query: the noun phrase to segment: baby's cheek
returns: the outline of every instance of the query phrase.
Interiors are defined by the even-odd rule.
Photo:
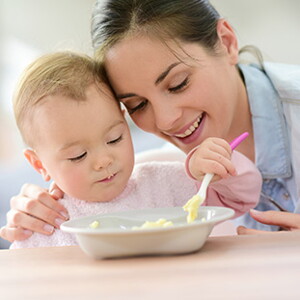
[[[90,188],[88,180],[89,177],[81,171],[77,170],[73,170],[72,172],[69,172],[65,174],[64,178],[62,178],[62,184],[61,189],[67,194],[71,196],[79,199],[83,199],[84,196]]]

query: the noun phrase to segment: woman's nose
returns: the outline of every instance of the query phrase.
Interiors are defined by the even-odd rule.
[[[173,129],[178,119],[180,119],[181,115],[181,109],[177,107],[173,104],[171,103],[167,103],[169,104],[161,104],[156,106],[158,107],[153,107],[154,118],[156,127],[160,130],[163,131],[168,131]]]

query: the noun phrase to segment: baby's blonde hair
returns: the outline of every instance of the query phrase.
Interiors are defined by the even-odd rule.
[[[63,51],[49,54],[42,56],[29,65],[24,71],[16,88],[13,99],[13,105],[16,122],[24,141],[27,145],[32,146],[32,130],[30,122],[34,116],[33,113],[35,106],[43,99],[48,96],[58,95],[65,96],[78,101],[84,101],[86,97],[85,94],[87,87],[94,83],[99,83],[105,81],[103,76],[102,67],[89,56],[68,51]]]

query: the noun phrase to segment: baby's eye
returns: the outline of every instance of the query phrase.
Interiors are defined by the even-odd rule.
[[[108,144],[115,144],[119,142],[123,139],[123,135],[121,135],[116,139],[112,140],[107,143]]]
[[[81,160],[82,159],[87,155],[87,152],[82,153],[81,155],[74,157],[68,159],[68,160],[76,162]]]
[[[131,108],[127,106],[126,107],[129,114],[132,114],[136,112],[137,111],[142,110],[146,107],[148,102],[147,100],[144,100],[141,102],[136,106],[132,108]]]
[[[171,87],[167,90],[169,90],[169,92],[174,93],[178,91],[180,91],[184,89],[187,85],[189,81],[189,79],[187,76],[181,83],[173,87]]]

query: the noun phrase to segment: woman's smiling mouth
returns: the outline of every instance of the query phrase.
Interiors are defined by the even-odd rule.
[[[203,129],[205,121],[206,114],[202,112],[194,122],[190,125],[186,126],[180,133],[172,134],[164,133],[166,134],[174,139],[176,139],[182,143],[185,144],[189,144],[193,143],[198,140],[198,138],[200,135]]]
[[[184,138],[185,138],[191,135],[198,127],[201,122],[203,113],[202,113],[193,124],[189,126],[190,127],[183,132],[185,133],[178,134],[174,134],[175,137]]]

